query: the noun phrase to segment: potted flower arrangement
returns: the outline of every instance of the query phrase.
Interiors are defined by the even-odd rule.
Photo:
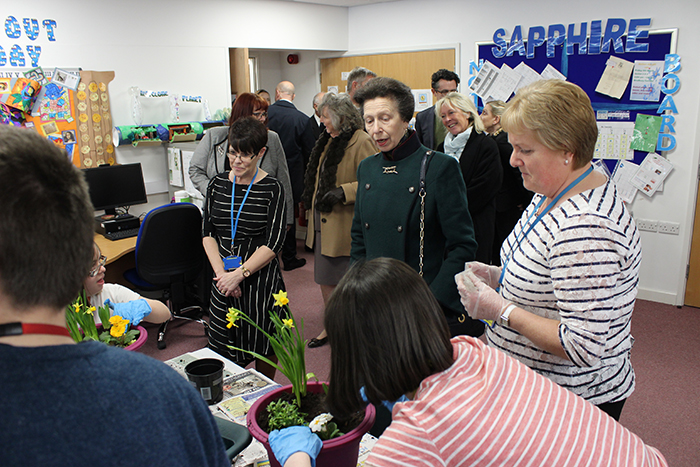
[[[298,324],[289,308],[289,301],[285,291],[272,295],[275,299],[275,307],[282,307],[284,315],[269,311],[275,330],[272,335],[268,334],[244,313],[234,308],[229,308],[227,327],[237,326],[237,320],[244,320],[263,332],[269,340],[277,358],[278,364],[254,352],[230,346],[234,350],[244,351],[273,366],[290,380],[291,384],[265,394],[254,403],[247,415],[247,424],[252,436],[262,443],[268,451],[271,467],[280,467],[273,454],[268,442],[268,435],[271,431],[297,425],[307,425],[323,440],[323,446],[316,460],[316,466],[352,467],[356,465],[361,437],[374,425],[375,409],[372,404],[368,404],[364,413],[359,415],[350,425],[341,426],[334,421],[331,413],[326,413],[324,402],[327,385],[318,381],[310,382],[310,378],[317,379],[313,373],[306,373],[305,357],[306,341],[303,334],[303,320]]]
[[[119,316],[110,316],[109,306],[105,305],[98,307],[88,305],[85,290],[66,308],[66,323],[72,338],[77,342],[89,340],[99,341],[111,346],[122,347],[128,350],[136,350],[144,344],[147,338],[147,331],[142,326],[134,326],[130,328],[129,321]],[[102,325],[96,325],[94,316],[96,311]]]

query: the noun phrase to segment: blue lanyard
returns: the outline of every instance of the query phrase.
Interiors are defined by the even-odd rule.
[[[235,226],[234,224],[233,211],[235,192],[236,177],[234,175],[234,183],[232,188],[231,201],[231,231],[232,229],[231,238],[231,252],[233,255],[233,243],[237,229],[238,224],[242,209],[246,201],[253,183],[257,176],[258,172],[258,168],[256,168],[256,172],[247,189],[235,219]]]
[[[525,230],[521,231],[521,235],[516,238],[509,257],[505,259],[499,279],[499,287],[495,290],[499,291],[502,284],[505,272],[508,264],[510,260],[522,241],[530,232],[534,227],[556,204],[561,198],[566,193],[580,182],[592,172],[593,166],[591,165],[588,169],[556,196],[545,208],[542,212],[529,227],[525,232]],[[539,210],[546,198],[544,195],[535,208],[528,217],[524,225],[528,225],[533,214]]]

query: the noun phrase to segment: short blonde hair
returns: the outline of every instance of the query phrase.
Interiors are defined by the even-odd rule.
[[[441,119],[441,109],[443,105],[446,105],[465,114],[470,122],[478,133],[482,133],[486,130],[480,118],[475,105],[467,96],[457,92],[451,92],[437,102],[435,106],[435,113],[437,118]]]
[[[506,132],[521,133],[526,130],[533,132],[537,140],[549,149],[569,152],[573,154],[573,168],[581,168],[593,159],[598,133],[595,115],[589,98],[579,86],[562,80],[551,79],[537,81],[520,90],[510,102],[501,119],[501,124]]]

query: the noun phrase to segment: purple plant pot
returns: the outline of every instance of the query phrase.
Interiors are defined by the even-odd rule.
[[[142,347],[145,343],[148,337],[146,329],[139,325],[133,326],[133,328],[139,330],[139,337],[131,344],[124,349],[131,351],[135,351]]]
[[[139,335],[135,341],[131,344],[123,348],[126,350],[135,351],[142,347],[145,343],[148,337],[148,334],[145,328],[139,325],[131,327],[139,331]],[[102,324],[97,324],[97,328],[98,332],[102,332]]]
[[[373,426],[376,413],[373,404],[367,404],[364,420],[356,428],[341,436],[327,441],[323,441],[323,446],[316,460],[316,467],[356,467],[357,463],[360,442],[363,436]],[[279,398],[278,394],[282,392],[292,393],[292,386],[288,385],[272,391],[260,397],[253,405],[247,413],[247,426],[252,436],[263,444],[267,451],[271,467],[281,467],[274,455],[268,441],[268,434],[261,429],[257,422],[257,416],[258,412],[266,410],[267,405]],[[322,383],[314,382],[309,382],[306,390],[314,394],[323,392]]]

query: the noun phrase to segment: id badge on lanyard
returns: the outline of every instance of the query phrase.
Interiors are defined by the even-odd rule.
[[[255,174],[249,185],[235,218],[235,225],[234,222],[233,211],[234,201],[235,183],[236,179],[234,176],[234,184],[232,188],[231,199],[231,252],[233,252],[234,240],[241,212],[249,194],[253,183],[256,178],[258,173],[257,167]],[[223,258],[224,268],[226,272],[239,268],[242,264],[242,260],[241,256],[235,255],[231,255]]]

